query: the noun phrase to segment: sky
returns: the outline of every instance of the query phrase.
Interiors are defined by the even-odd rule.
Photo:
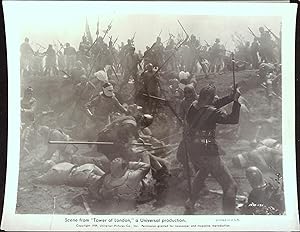
[[[212,12],[206,11],[211,15],[206,15],[202,13],[197,14],[197,11],[189,12],[190,8],[178,10],[176,7],[171,11],[160,12],[165,6],[158,8],[145,7],[140,10],[134,10],[128,5],[105,5],[104,3],[93,6],[93,4],[75,4],[71,2],[66,2],[61,5],[57,3],[51,3],[46,6],[36,5],[27,5],[18,12],[20,29],[20,43],[28,36],[33,47],[37,49],[36,42],[46,47],[50,44],[58,44],[58,40],[64,44],[68,42],[77,49],[79,45],[81,38],[85,31],[86,20],[88,21],[91,33],[94,39],[97,28],[96,26],[99,17],[99,22],[100,36],[112,20],[112,28],[108,35],[113,37],[113,41],[118,36],[117,45],[122,41],[126,43],[127,39],[132,37],[136,31],[135,42],[136,50],[145,50],[146,45],[152,45],[161,31],[162,41],[168,40],[169,33],[176,35],[183,32],[177,21],[178,19],[185,28],[188,34],[194,34],[204,44],[204,39],[211,45],[216,38],[220,38],[222,43],[225,44],[228,50],[233,50],[234,46],[231,35],[237,32],[243,36],[245,40],[253,41],[253,36],[249,33],[248,26],[252,29],[256,35],[259,35],[258,27],[266,25],[277,35],[279,35],[281,18],[274,16],[252,16],[239,12],[238,16],[226,15],[217,15]],[[106,36],[106,43],[110,39]]]

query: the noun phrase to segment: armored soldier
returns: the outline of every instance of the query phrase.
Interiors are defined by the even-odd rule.
[[[90,191],[95,198],[101,201],[115,201],[118,203],[129,203],[131,207],[135,207],[136,203],[141,200],[147,191],[145,188],[151,188],[151,186],[145,184],[144,180],[146,176],[150,170],[150,165],[146,163],[140,162],[128,162],[123,159],[119,157],[112,160],[110,167],[110,171],[102,177],[99,181],[89,188]],[[149,189],[149,192],[153,192]]]
[[[135,147],[129,144],[133,141],[143,141],[140,136],[141,130],[151,125],[153,121],[153,117],[150,115],[145,114],[145,115],[138,114],[134,116],[123,116],[118,118],[111,123],[106,126],[99,134],[98,139],[100,141],[113,141],[115,145],[102,146],[98,146],[98,151],[106,155],[108,159],[112,161],[116,158],[121,157],[128,162],[133,161],[138,161],[140,160],[145,163],[151,165],[153,178],[156,179],[156,200],[157,200],[154,204],[155,207],[159,207],[165,204],[165,200],[167,192],[169,174],[166,165],[148,152],[146,150],[141,152],[142,147]]]
[[[278,182],[275,184],[267,183],[264,179],[262,172],[257,167],[253,166],[246,169],[246,177],[252,188],[248,198],[248,202],[243,206],[242,211],[243,214],[258,215],[276,215],[283,214],[285,209],[284,200],[284,195],[282,190],[282,186],[280,186],[282,183],[280,173],[277,173],[277,178],[276,178]]]
[[[187,126],[185,130],[185,137],[188,151],[191,161],[193,164],[196,172],[196,176],[192,184],[192,193],[191,198],[188,199],[186,203],[186,213],[190,213],[194,211],[194,205],[197,199],[199,193],[204,184],[205,180],[209,174],[213,175],[222,187],[224,193],[223,198],[223,210],[224,214],[234,214],[235,206],[235,198],[237,189],[236,184],[228,169],[219,155],[218,148],[215,138],[215,134],[216,124],[237,124],[239,120],[239,116],[240,104],[237,102],[240,95],[238,91],[235,92],[233,105],[231,114],[226,114],[213,105],[213,102],[215,98],[216,89],[214,85],[209,85],[201,89],[198,100],[192,104],[186,116]]]
[[[86,104],[86,108],[89,114],[94,120],[94,121],[96,125],[96,133],[102,129],[107,124],[109,119],[109,115],[114,112],[116,112],[127,113],[126,109],[123,107],[115,96],[113,92],[113,86],[109,83],[105,83],[102,88],[104,90],[95,96]]]

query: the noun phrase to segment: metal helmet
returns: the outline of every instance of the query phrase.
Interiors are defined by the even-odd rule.
[[[266,182],[264,180],[263,175],[260,169],[254,166],[253,166],[246,169],[246,177],[248,180],[250,184],[253,189],[257,189],[262,188],[266,186]]]
[[[144,114],[141,121],[141,125],[143,128],[147,127],[151,125],[153,121],[153,116],[149,114]]]
[[[152,70],[153,68],[153,64],[152,63],[148,63],[145,68],[148,70]]]

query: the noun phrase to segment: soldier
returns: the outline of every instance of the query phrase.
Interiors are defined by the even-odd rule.
[[[217,73],[221,71],[221,68],[224,62],[223,61],[223,55],[224,51],[223,51],[221,43],[220,45],[220,40],[221,39],[217,38],[212,46],[210,50],[212,62],[211,60],[211,72]]]
[[[75,85],[79,83],[80,83],[81,79],[82,76],[87,74],[86,73],[86,72],[81,61],[77,60],[79,61],[76,61],[74,67],[69,71],[71,71],[70,74],[72,80]]]
[[[43,169],[46,169],[46,173],[33,179],[33,183],[43,184],[58,185],[65,185],[77,187],[88,187],[96,182],[106,173],[94,164],[90,163],[84,164],[79,166],[68,162],[63,162],[57,164],[51,160],[47,160],[43,166]]]
[[[70,43],[66,43],[66,47],[64,49],[64,53],[66,61],[66,67],[68,73],[73,67],[76,60],[76,52],[75,48],[70,46]]]
[[[198,59],[199,53],[198,55],[198,50],[200,46],[200,44],[198,40],[197,40],[195,35],[192,34],[190,40],[189,39],[188,43],[190,54],[190,60],[189,67],[187,67],[187,69],[191,74],[196,72],[197,70],[197,65]]]
[[[21,100],[21,122],[25,124],[26,126],[29,123],[34,121],[35,112],[37,103],[36,99],[33,96],[33,88],[31,87],[27,87],[24,92],[24,95],[22,99]]]
[[[240,168],[244,168],[252,166],[255,166],[259,168],[263,171],[272,171],[272,167],[281,172],[282,172],[282,147],[280,143],[274,139],[273,143],[269,144],[264,144],[265,141],[261,141],[260,143],[255,149],[248,153],[240,154],[237,155],[232,158],[232,162],[235,166]]]
[[[87,40],[85,36],[82,36],[82,41],[80,43],[78,51],[78,58],[83,64],[85,68],[88,68],[89,64],[89,58],[90,52],[88,52],[91,46],[90,42]]]
[[[130,204],[126,206],[135,207],[140,200],[144,200],[142,195],[148,192],[152,193],[151,186],[145,185],[144,179],[150,170],[150,165],[146,163],[140,162],[127,162],[121,158],[115,158],[111,163],[110,168],[110,172],[104,175],[99,181],[89,188],[90,191],[95,198],[101,201],[117,201],[119,210],[120,203]],[[148,187],[151,190],[147,190]]]
[[[248,202],[242,207],[242,214],[255,215],[278,215],[283,214],[285,210],[283,189],[282,188],[282,182],[280,173],[276,173],[277,178],[276,178],[278,182],[274,185],[265,181],[262,172],[257,167],[253,166],[246,169],[246,177],[252,188],[248,198]]]
[[[259,64],[258,55],[259,49],[258,38],[256,37],[254,37],[254,39],[252,43],[250,48],[251,60],[252,68],[254,69],[258,69],[258,62]]]
[[[44,75],[51,75],[51,70],[53,74],[56,75],[58,74],[58,70],[56,66],[56,54],[55,50],[54,50],[52,45],[50,44],[48,47],[47,51],[44,54],[46,55],[45,66]]]
[[[195,89],[193,85],[187,85],[184,89],[184,98],[181,102],[179,108],[179,112],[178,114],[181,119],[184,120],[187,113],[192,103],[197,99],[197,95],[195,91]]]
[[[227,115],[212,104],[215,98],[216,89],[214,85],[209,85],[201,89],[198,100],[193,103],[190,108],[186,117],[187,127],[185,130],[185,137],[188,151],[191,160],[197,173],[192,185],[192,191],[191,198],[188,199],[185,206],[186,208],[186,213],[192,213],[194,210],[194,206],[198,197],[198,194],[203,186],[205,180],[209,174],[213,175],[222,187],[223,191],[223,210],[224,214],[234,214],[235,206],[235,198],[237,189],[235,181],[219,155],[218,148],[215,138],[215,134],[216,124],[237,124],[239,120],[239,115],[240,105],[238,101],[240,94],[237,90],[234,95],[234,103],[232,109],[232,113]]]
[[[65,144],[48,144],[49,141],[67,141],[71,140],[71,137],[65,133],[64,132],[63,130],[59,129],[53,129],[47,126],[38,126],[37,129],[38,135],[43,139],[43,143],[48,145],[47,146],[47,150],[43,156],[43,158],[42,162],[45,162],[46,160],[50,160],[50,159],[55,162],[55,163],[64,161],[68,161],[71,159],[71,155],[73,154],[76,149],[73,145]]]
[[[124,78],[121,84],[121,86],[126,85],[124,84],[128,83],[129,79],[132,77],[136,85],[138,81],[137,79],[138,69],[138,64],[141,62],[137,53],[135,53],[135,49],[134,47],[130,47],[129,49],[128,47],[128,52],[125,58],[124,67]]]
[[[142,74],[142,77],[144,85],[143,89],[145,94],[149,94],[150,95],[159,97],[160,96],[160,92],[159,77],[156,75],[154,75],[155,73],[154,69],[153,71],[153,66],[150,62],[146,67],[146,71]],[[150,98],[146,98],[144,104],[143,108],[145,113],[148,113],[153,114],[156,110],[157,104],[157,100]]]
[[[109,124],[99,133],[98,140],[101,141],[113,141],[115,145],[103,146],[98,146],[98,151],[106,155],[108,159],[112,161],[116,158],[121,157],[128,162],[131,161],[137,161],[141,160],[143,162],[151,165],[153,178],[156,180],[156,200],[157,200],[154,204],[155,207],[159,207],[165,204],[165,200],[167,191],[168,183],[168,176],[169,178],[168,170],[164,162],[160,158],[160,160],[145,150],[143,151],[144,147],[134,147],[131,145],[132,141],[143,141],[140,136],[142,130],[146,128],[151,125],[153,121],[153,116],[146,114],[142,115],[138,114],[134,116],[124,116],[120,117]]]
[[[156,67],[161,67],[164,61],[164,47],[161,41],[161,38],[159,37],[158,36],[156,42],[152,45],[152,49],[154,57],[153,56],[154,60],[152,62],[153,66]]]
[[[146,51],[144,53],[144,63],[143,61],[144,65],[144,70],[148,64],[153,62],[154,58],[154,54],[152,50],[149,46],[146,46]]]
[[[267,62],[276,63],[276,58],[275,58],[273,49],[274,47],[274,41],[272,41],[271,36],[269,33],[270,32],[265,31],[263,27],[261,27],[259,28],[260,34],[261,34],[259,38],[260,46],[259,51],[261,58],[262,62]]]
[[[34,54],[34,52],[29,43],[29,39],[27,38],[25,38],[25,41],[21,44],[20,49],[21,56],[20,59],[20,72],[21,76],[23,76],[23,72],[26,71],[31,71],[31,64]]]
[[[127,113],[126,109],[123,107],[115,96],[113,92],[113,86],[109,83],[105,83],[102,88],[103,91],[101,92],[97,95],[92,98],[86,105],[86,109],[96,125],[96,128],[97,129],[93,128],[91,129],[95,132],[91,133],[95,135],[108,123],[109,119],[109,115],[114,112],[116,112]]]
[[[174,57],[170,58],[167,64],[167,65],[166,69],[170,71],[175,71],[176,73],[177,69],[177,64],[176,57],[173,55],[175,51],[175,47],[176,45],[173,39],[171,37],[167,46],[166,45],[165,54],[165,59],[167,59],[171,56],[173,56]]]

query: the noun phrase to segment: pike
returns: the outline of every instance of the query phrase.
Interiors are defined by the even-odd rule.
[[[109,25],[108,26],[108,27],[105,32],[103,37],[103,41],[104,40],[107,34],[110,30],[112,26],[112,20]],[[98,39],[98,36],[93,43],[87,51],[86,52],[86,56],[92,48],[96,43]]]
[[[147,94],[144,94],[142,95],[153,99],[158,100],[165,102],[167,102],[167,100],[159,97]]]
[[[265,24],[264,26],[273,36],[277,41],[278,42],[282,41],[281,40],[278,36],[273,33]]]
[[[232,61],[232,65],[233,79],[233,83],[234,93],[236,90],[236,86],[235,71],[235,65],[234,54],[232,51],[231,55]]]
[[[205,40],[203,41],[207,44],[206,45],[210,47],[209,43]]]
[[[134,34],[132,38],[131,37],[131,42],[134,42],[135,37],[136,33],[135,31]]]
[[[113,43],[113,48],[114,46],[115,45],[117,41],[119,36],[117,36],[117,37]]]
[[[48,141],[49,144],[87,144],[104,145],[110,145],[119,144],[117,143],[111,142],[95,141],[90,142],[88,141]],[[136,146],[152,146],[152,144],[148,143],[132,143],[129,145]]]
[[[260,38],[258,37],[257,37],[251,29],[249,26],[248,29],[252,35],[256,38]]]
[[[87,83],[91,85],[95,90],[96,88],[96,87],[93,83],[88,80],[87,79]],[[63,70],[59,70],[62,72],[70,78],[72,78],[70,77],[72,76]]]
[[[272,90],[272,95],[273,95],[281,100],[282,100],[282,97],[277,94],[273,91]],[[265,84],[261,84],[259,85],[265,89],[267,89],[267,86],[263,85]]]
[[[190,199],[192,198],[192,194],[191,175],[189,163],[189,156],[187,148],[187,143],[186,138],[183,138],[183,143],[185,154],[185,162],[187,170],[187,173],[188,189]],[[189,37],[189,35],[188,34],[179,20],[177,20],[180,26],[184,32],[186,36],[186,38],[177,45],[176,44],[175,51],[170,56],[161,66],[153,75],[154,77],[160,69],[170,60],[172,56],[174,56],[176,51],[185,43],[188,41]],[[168,104],[167,105],[180,124],[181,126],[182,124],[183,127],[184,123],[173,108],[168,101],[164,101]],[[159,81],[159,87],[162,89]],[[166,97],[165,95],[164,97]]]
[[[56,55],[60,52],[63,47],[64,49],[64,45],[58,40],[57,40],[59,43],[61,47],[60,48],[57,52]]]
[[[157,147],[153,147],[146,150],[139,151],[136,153],[141,153],[145,151],[154,151],[159,150],[170,147],[178,147],[179,144],[177,143],[175,144],[170,144],[163,146]]]
[[[158,36],[159,38],[162,32],[162,28]]]

